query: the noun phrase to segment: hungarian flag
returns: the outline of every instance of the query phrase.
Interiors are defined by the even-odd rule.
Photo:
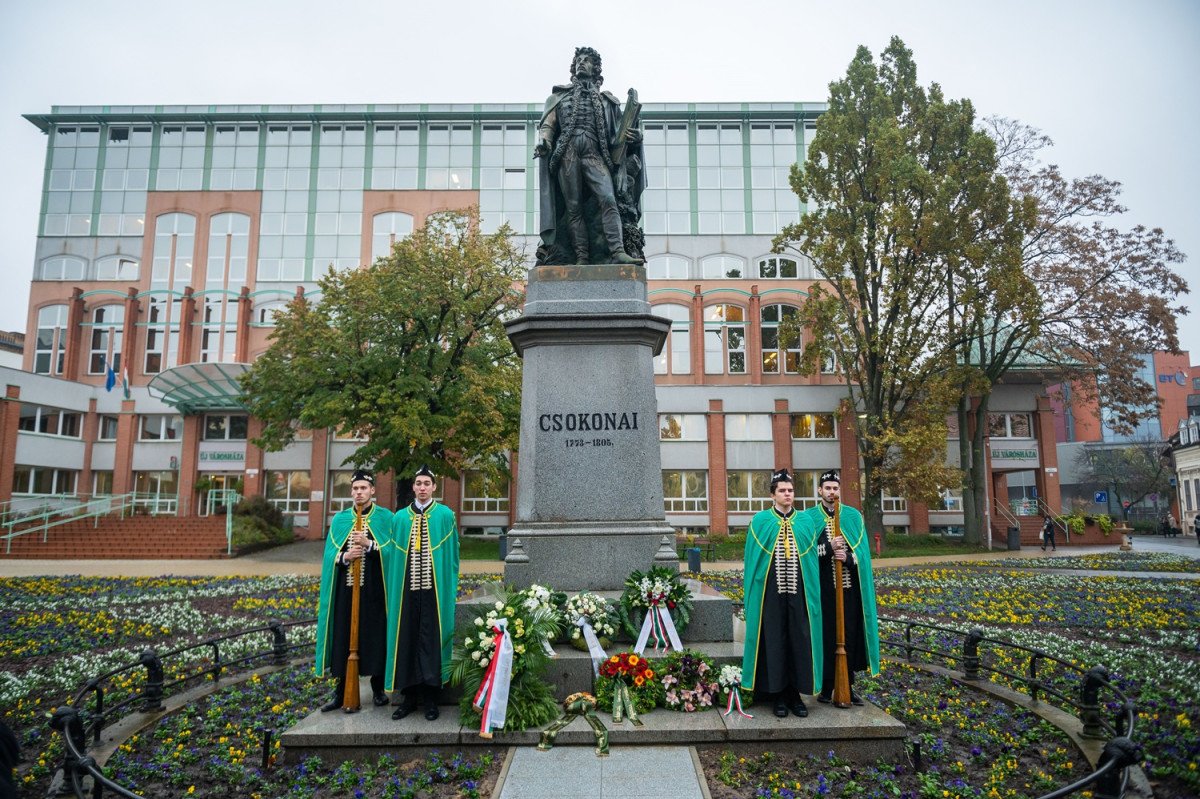
[[[128,370],[127,366],[123,366],[121,381],[124,398],[127,399],[131,399],[131,394]]]

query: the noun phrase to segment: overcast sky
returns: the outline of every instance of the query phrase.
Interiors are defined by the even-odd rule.
[[[70,0],[47,3],[0,0],[0,245],[5,281],[0,297],[0,329],[24,330],[46,144],[44,135],[19,115],[49,111],[52,105],[300,103],[542,102],[551,84],[564,81],[574,46],[590,44],[603,55],[606,87],[621,97],[633,85],[644,102],[825,101],[829,82],[841,76],[861,43],[877,54],[898,34],[914,52],[921,83],[940,82],[949,98],[971,98],[980,116],[998,114],[1038,126],[1057,142],[1049,157],[1069,176],[1099,173],[1124,183],[1127,227],[1139,223],[1163,228],[1191,258],[1180,270],[1200,293],[1200,234],[1193,196],[1200,185],[1200,3],[1190,0],[1010,0],[985,3],[965,0],[821,0],[547,2],[543,0],[444,0],[437,2],[214,0],[192,4],[131,0],[116,5]],[[1182,345],[1200,363],[1200,314],[1181,319]]]

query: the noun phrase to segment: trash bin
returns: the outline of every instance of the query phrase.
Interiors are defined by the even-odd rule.
[[[1011,526],[1007,528],[1007,549],[1010,551],[1015,551],[1020,550],[1021,546],[1020,541],[1020,531],[1019,527]]]
[[[696,547],[691,547],[686,550],[688,569],[689,571],[697,573],[701,572],[701,550]]]
[[[503,561],[506,560],[508,543],[506,533],[501,533],[499,536],[499,560]]]

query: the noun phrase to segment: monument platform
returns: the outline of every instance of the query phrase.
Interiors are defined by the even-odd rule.
[[[716,708],[693,713],[681,713],[660,708],[641,716],[645,726],[636,727],[627,721],[615,726],[609,714],[599,714],[609,731],[610,747],[657,745],[715,745],[758,751],[768,748],[823,755],[831,749],[847,759],[869,763],[881,758],[896,762],[904,757],[905,726],[871,704],[842,710],[810,700],[809,717],[776,718],[766,705],[746,709],[754,718],[743,718],[734,713],[724,718]],[[363,709],[355,714],[315,712],[281,735],[285,763],[296,764],[315,754],[331,762],[373,759],[384,753],[408,748],[431,749],[497,748],[536,745],[541,731],[497,732],[492,739],[480,738],[477,728],[461,726],[457,706],[442,706],[440,719],[430,723],[419,712],[397,722],[391,719],[392,707],[373,707],[367,682],[363,681]],[[594,746],[592,730],[582,719],[558,734],[556,746]]]

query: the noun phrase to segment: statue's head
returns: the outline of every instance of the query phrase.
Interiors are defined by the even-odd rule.
[[[571,64],[570,73],[573,80],[576,76],[587,77],[598,84],[602,82],[602,62],[600,54],[592,47],[577,47]],[[589,64],[583,68],[587,75],[580,75],[581,59],[586,60]]]

